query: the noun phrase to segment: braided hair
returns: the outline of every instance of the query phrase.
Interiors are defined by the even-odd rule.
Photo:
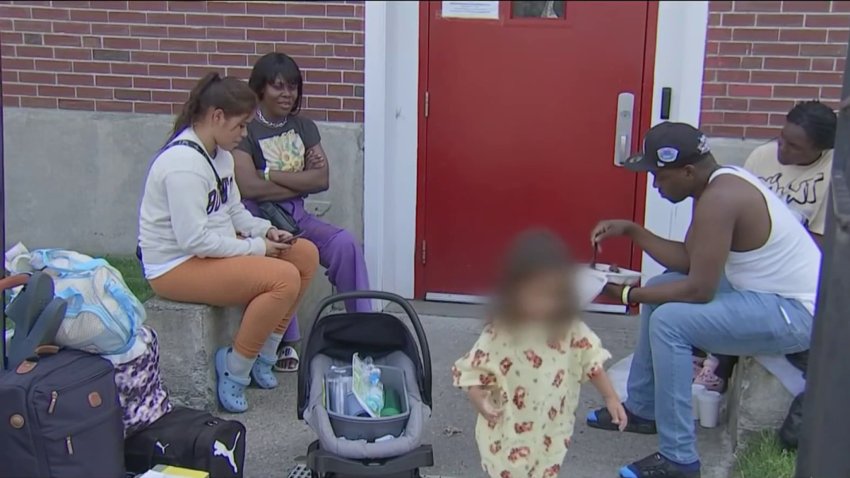
[[[798,103],[786,116],[787,122],[798,126],[803,129],[813,146],[820,150],[833,149],[835,141],[837,120],[836,113],[830,108],[819,101],[814,100]]]

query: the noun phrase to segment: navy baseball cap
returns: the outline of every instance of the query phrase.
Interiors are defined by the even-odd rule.
[[[643,145],[643,152],[626,159],[624,165],[627,169],[638,172],[657,171],[663,169],[679,168],[697,162],[710,152],[706,135],[696,128],[686,123],[670,122],[663,122],[653,127],[645,134]]]

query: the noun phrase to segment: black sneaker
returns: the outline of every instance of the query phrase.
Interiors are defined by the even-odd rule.
[[[619,426],[612,421],[613,419],[608,409],[604,407],[599,409],[589,412],[586,419],[587,425],[592,428],[606,430],[619,431]],[[628,423],[624,431],[633,433],[644,434],[656,434],[657,430],[655,421],[642,418],[634,414],[624,407],[628,418]]]
[[[686,466],[676,464],[663,457],[660,453],[656,453],[620,469],[618,477],[623,478],[701,478],[699,462]]]

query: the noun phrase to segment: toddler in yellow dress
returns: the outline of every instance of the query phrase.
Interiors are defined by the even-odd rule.
[[[468,398],[479,414],[475,434],[484,470],[492,478],[556,478],[570,444],[581,383],[589,380],[601,394],[614,420],[622,430],[627,424],[626,413],[602,366],[610,356],[595,333],[578,318],[579,306],[575,288],[575,267],[561,241],[549,233],[537,232],[521,236],[508,258],[491,319],[470,352],[456,362],[452,370],[454,385],[467,391]]]

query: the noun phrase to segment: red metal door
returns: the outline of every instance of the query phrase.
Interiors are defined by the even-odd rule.
[[[548,227],[563,236],[579,259],[590,259],[589,232],[600,218],[637,218],[643,214],[644,180],[614,164],[619,93],[634,93],[634,118],[630,145],[633,152],[639,145],[639,129],[649,120],[652,62],[647,50],[654,47],[656,5],[646,2],[566,2],[501,2],[499,20],[442,18],[440,1],[423,6],[423,71],[422,85],[426,117],[420,137],[420,181],[418,233],[421,254],[417,261],[417,296],[427,293],[478,295],[486,290],[502,252],[516,234],[531,227]],[[608,245],[600,259],[636,268],[639,257],[625,241]],[[513,4],[555,4],[554,18],[524,18]]]

